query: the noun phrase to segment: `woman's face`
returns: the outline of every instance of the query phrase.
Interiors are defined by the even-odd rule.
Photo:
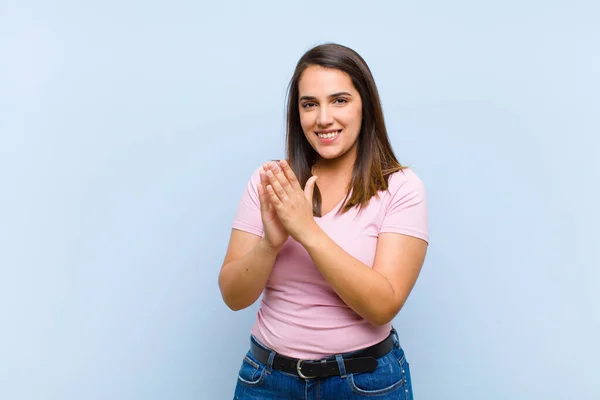
[[[315,66],[310,66],[302,74],[298,82],[299,96],[299,108],[300,120],[303,131],[309,143],[322,158],[329,160],[345,155],[356,156],[356,145],[362,122],[362,102],[359,94],[354,87],[349,76],[342,71]]]

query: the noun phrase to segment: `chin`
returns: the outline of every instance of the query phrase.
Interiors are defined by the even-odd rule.
[[[322,159],[331,160],[341,157],[344,153],[338,152],[317,152]]]

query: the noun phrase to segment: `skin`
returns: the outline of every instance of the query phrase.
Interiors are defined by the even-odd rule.
[[[261,183],[258,188],[265,234],[263,238],[244,232],[233,230],[228,250],[219,278],[220,289],[227,305],[233,309],[241,309],[249,306],[259,297],[267,282],[277,254],[285,242],[290,236],[304,247],[323,276],[343,301],[359,315],[374,325],[383,325],[391,321],[401,309],[415,284],[426,255],[427,243],[420,239],[396,233],[379,234],[374,263],[371,267],[354,258],[334,242],[317,224],[312,212],[312,196],[318,178],[323,201],[323,215],[344,197],[356,158],[357,144],[362,118],[362,105],[360,97],[347,75],[340,71],[312,66],[305,70],[299,82],[299,103],[301,124],[306,138],[320,156],[314,168],[318,175],[310,178],[303,191],[292,170],[285,161],[265,163],[260,173]],[[334,143],[321,143],[315,132],[332,129],[342,131]]]
[[[351,169],[357,154],[357,149],[356,145],[362,122],[362,103],[360,95],[351,82],[349,76],[338,70],[328,69],[317,66],[310,66],[303,72],[298,84],[300,121],[305,136],[312,147],[316,150],[320,157],[317,165],[332,170],[338,170]],[[334,130],[343,130],[336,141],[330,144],[325,144],[320,141],[315,132]]]

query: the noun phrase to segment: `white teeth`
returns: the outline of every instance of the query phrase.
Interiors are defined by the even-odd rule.
[[[336,137],[339,133],[341,131],[338,131],[336,132],[324,134],[318,134],[319,137],[325,139],[330,139]]]

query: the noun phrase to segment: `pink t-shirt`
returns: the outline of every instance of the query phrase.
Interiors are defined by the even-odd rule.
[[[321,274],[305,249],[291,237],[284,245],[276,259],[272,273],[263,293],[256,321],[251,332],[260,342],[281,354],[300,359],[316,359],[335,354],[353,351],[372,345],[386,338],[391,328],[391,323],[380,327],[373,326],[357,314],[341,300]],[[329,214],[314,218],[318,224],[338,245],[355,258],[372,267],[379,233],[392,232],[413,236],[429,242],[426,196],[423,183],[412,170],[408,168],[390,175],[388,191],[379,191],[379,198],[373,197],[368,206],[359,213],[357,207],[341,215],[335,215],[341,205],[341,201]],[[232,227],[263,237],[263,232],[257,186],[260,182],[259,167],[254,172],[240,201]]]

